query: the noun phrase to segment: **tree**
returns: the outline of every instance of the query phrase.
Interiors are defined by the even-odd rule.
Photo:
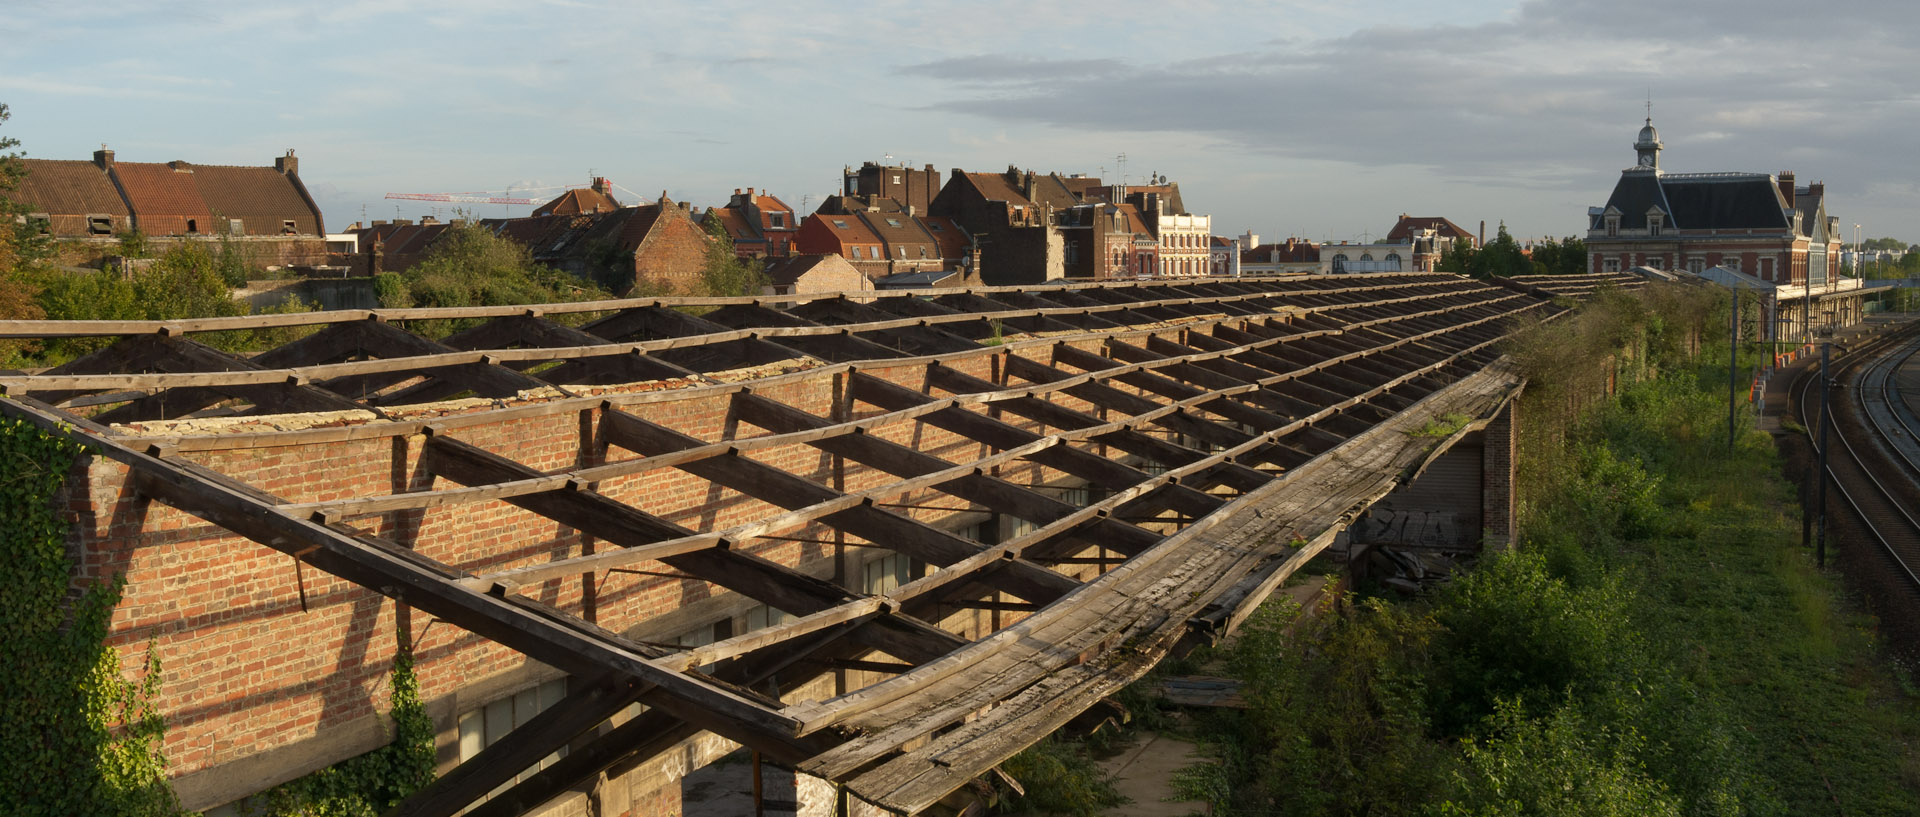
[[[702,284],[706,295],[727,296],[760,295],[771,282],[758,259],[743,260],[738,257],[733,242],[717,219],[707,219],[703,225],[712,240],[707,252],[706,262],[702,272]]]
[[[1468,274],[1477,278],[1504,277],[1533,273],[1532,264],[1501,222],[1495,239],[1479,249],[1468,264]]]
[[[1440,260],[1435,267],[1436,271],[1449,272],[1460,274],[1467,274],[1476,252],[1470,239],[1462,237],[1454,239],[1452,243],[1443,249]]]
[[[16,188],[25,174],[25,166],[15,149],[19,144],[18,139],[0,135],[0,319],[29,320],[45,318],[45,314],[37,302],[38,288],[21,276],[21,269],[39,260],[45,252],[45,241],[33,230],[14,218],[25,209],[14,203],[7,194]],[[29,348],[29,344],[22,341],[0,341],[0,361],[9,361]],[[9,118],[8,106],[0,103],[0,125]]]

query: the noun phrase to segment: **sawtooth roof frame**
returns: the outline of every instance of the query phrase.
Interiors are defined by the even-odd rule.
[[[701,729],[713,730],[897,812],[918,812],[1091,707],[1178,647],[1226,633],[1354,517],[1471,427],[1433,449],[1407,435],[1440,413],[1489,419],[1519,386],[1497,346],[1523,321],[1564,313],[1552,296],[1640,283],[1631,276],[1577,276],[1494,285],[1442,273],[989,288],[773,299],[660,299],[500,308],[354,311],[162,322],[0,322],[0,338],[117,337],[113,345],[49,371],[0,374],[1,408],[127,465],[142,493],[573,674],[569,696],[401,806],[399,814],[453,814],[571,741],[570,754],[470,812],[507,815],[532,808],[603,771],[629,769]],[[633,641],[532,599],[545,582],[647,564],[713,583],[798,617],[692,650]],[[432,490],[293,504],[191,461],[193,451],[423,434]],[[394,510],[504,501],[619,546],[557,561],[470,572],[377,537],[356,522]],[[755,556],[737,546],[814,526],[926,561],[933,572],[882,595],[868,595]],[[681,470],[779,509],[749,524],[692,530],[597,492],[598,481],[661,469]],[[573,423],[584,412],[622,460],[544,473],[462,439],[463,428],[518,417]],[[908,498],[1017,516],[1033,529],[1002,543],[978,544],[895,509]],[[845,491],[751,458],[752,451],[800,444],[887,477],[874,487]],[[349,419],[327,427],[243,434],[198,433],[178,419],[277,415],[332,411]],[[688,436],[650,418],[663,405],[724,397],[738,425],[712,440]],[[846,665],[892,670],[887,679],[828,699],[783,704],[775,691]],[[308,326],[311,334],[246,359],[191,339],[200,332]],[[996,475],[996,465],[1030,462],[1101,489],[1084,507]],[[992,454],[956,463],[889,440],[884,431],[905,426],[935,428],[981,444]],[[939,605],[994,605],[1018,620],[972,642],[930,622]],[[830,417],[764,396],[771,384],[831,377],[845,399]],[[464,395],[493,399],[492,407],[464,414],[413,416],[407,407]],[[483,320],[438,342],[401,327],[411,320]],[[644,714],[581,745],[577,740],[633,701],[649,704]],[[1106,569],[1084,582],[1055,568],[1093,561]],[[977,378],[958,364],[984,361],[999,380]],[[577,328],[554,320],[591,312]]]

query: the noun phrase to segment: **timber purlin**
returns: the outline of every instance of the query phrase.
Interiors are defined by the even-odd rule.
[[[1552,297],[1635,283],[1612,275],[1488,284],[1442,273],[1125,283],[769,299],[657,299],[520,307],[372,311],[169,322],[0,322],[0,337],[121,336],[121,341],[60,369],[0,377],[0,410],[90,444],[163,502],[575,676],[572,712],[541,715],[401,806],[405,815],[452,814],[482,799],[562,744],[570,753],[472,812],[527,810],[600,774],[632,769],[700,728],[723,734],[898,812],[923,808],[1089,708],[1179,646],[1220,637],[1367,507],[1453,441],[1429,451],[1406,434],[1442,412],[1489,418],[1518,385],[1496,345],[1525,322],[1565,313]],[[795,618],[696,648],[666,649],[645,622],[664,611],[615,593],[551,594],[568,581],[600,588],[617,575],[755,600]],[[395,477],[289,497],[242,466],[250,457],[393,440]],[[885,590],[827,568],[828,546],[913,556],[931,570]],[[251,357],[231,356],[187,339],[193,332],[308,325],[321,331]],[[1025,523],[1005,541],[975,542],[952,533],[948,519],[984,512]],[[513,557],[470,563],[457,536],[506,513],[517,522],[483,530]],[[474,320],[473,326],[436,342],[405,329],[409,321]],[[995,626],[940,626],[955,610],[991,613]],[[635,700],[651,708],[617,728],[601,721]],[[802,700],[782,698],[830,676],[840,685]],[[1081,486],[1090,492],[1074,502],[1047,488]],[[568,313],[595,316],[576,328],[551,320]],[[234,433],[229,417],[273,428]]]

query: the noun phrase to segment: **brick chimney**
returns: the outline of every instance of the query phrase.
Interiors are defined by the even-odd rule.
[[[611,184],[606,177],[601,177],[595,176],[590,187],[594,192],[610,196],[611,190]]]
[[[1777,183],[1779,191],[1787,207],[1792,208],[1796,206],[1795,175],[1793,171],[1780,171]]]
[[[1816,198],[1820,198],[1824,196],[1824,182],[1817,182],[1809,185],[1809,195]]]
[[[102,149],[95,151],[93,155],[95,164],[103,170],[110,170],[114,163],[114,151],[108,149],[103,145]]]
[[[286,175],[298,175],[298,160],[295,156],[294,149],[288,148],[284,156],[276,158],[274,163],[275,169]]]

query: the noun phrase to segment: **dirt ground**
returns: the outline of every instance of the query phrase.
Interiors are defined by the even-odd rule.
[[[1100,763],[1102,770],[1111,776],[1117,789],[1133,801],[1129,804],[1105,811],[1106,817],[1176,817],[1205,812],[1206,804],[1198,801],[1167,802],[1166,798],[1173,796],[1170,781],[1175,771],[1203,760],[1194,744],[1180,738],[1151,732],[1141,734],[1133,745],[1123,752]]]

